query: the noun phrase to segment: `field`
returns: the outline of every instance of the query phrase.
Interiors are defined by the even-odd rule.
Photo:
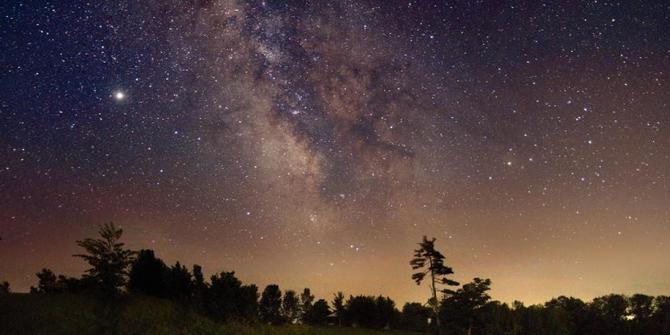
[[[64,334],[185,334],[194,334],[277,335],[379,335],[383,334],[402,335],[416,335],[416,333],[397,331],[380,331],[365,329],[341,328],[333,327],[319,328],[304,326],[281,326],[220,324],[196,313],[184,309],[170,301],[146,297],[133,297],[125,300],[117,307],[117,313],[110,313],[95,299],[81,295],[60,294],[44,295],[13,294],[0,298],[0,334],[47,334],[51,335]],[[118,315],[115,320],[104,315]]]

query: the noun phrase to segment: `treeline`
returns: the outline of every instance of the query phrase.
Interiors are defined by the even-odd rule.
[[[413,269],[419,271],[411,277],[419,284],[428,280],[433,295],[426,303],[406,303],[400,310],[389,297],[360,295],[346,297],[342,292],[336,293],[330,300],[318,299],[305,287],[300,293],[290,289],[282,291],[278,285],[270,284],[260,292],[258,286],[244,284],[231,272],[220,272],[205,279],[202,268],[196,265],[189,269],[178,262],[169,266],[151,250],[129,251],[119,241],[123,232],[111,223],[100,228],[100,238],[76,241],[87,252],[75,256],[86,260],[91,266],[81,278],[57,275],[47,268],[37,273],[38,285],[30,289],[32,294],[57,294],[61,293],[97,295],[106,301],[117,301],[125,295],[146,295],[172,300],[184,308],[198,312],[220,322],[256,323],[260,322],[274,325],[298,323],[319,326],[360,327],[384,329],[401,329],[427,333],[454,334],[487,334],[515,335],[554,334],[559,335],[582,334],[597,335],[670,334],[670,297],[637,294],[632,296],[608,295],[586,302],[576,298],[562,296],[540,305],[525,306],[519,301],[510,305],[492,300],[488,294],[492,282],[488,279],[475,278],[472,282],[461,285],[447,277],[454,271],[444,264],[444,256],[434,248],[434,240],[423,239],[411,263]],[[5,281],[0,287],[0,295],[9,293],[9,285]],[[451,289],[439,289],[439,285],[459,288]]]
[[[316,299],[309,288],[304,288],[300,293],[290,289],[282,291],[277,284],[269,284],[260,292],[256,285],[245,285],[236,277],[234,272],[220,272],[205,280],[201,266],[195,265],[189,269],[177,262],[170,267],[151,250],[140,250],[130,266],[125,286],[115,293],[117,297],[126,294],[139,294],[172,300],[184,307],[191,308],[221,322],[243,322],[248,323],[261,322],[275,325],[300,323],[314,325],[359,326],[373,328],[384,328],[397,327],[401,314],[397,309],[394,301],[387,297],[361,296],[351,296],[346,298],[341,291],[334,295],[331,302],[321,299]],[[43,269],[37,273],[38,285],[30,289],[32,294],[55,294],[60,293],[106,295],[100,283],[90,277],[75,278],[54,274],[50,269]]]

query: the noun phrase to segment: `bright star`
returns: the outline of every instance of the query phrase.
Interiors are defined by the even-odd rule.
[[[113,93],[114,98],[118,101],[124,100],[126,96],[124,92],[120,91],[115,91],[117,92]]]

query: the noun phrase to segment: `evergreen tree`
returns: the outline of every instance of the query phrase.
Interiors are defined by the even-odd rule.
[[[437,285],[456,286],[460,284],[446,277],[454,273],[452,268],[444,265],[444,255],[435,249],[435,237],[430,240],[424,235],[422,242],[419,243],[420,248],[415,250],[414,258],[409,262],[413,270],[421,270],[412,275],[412,278],[419,286],[424,279],[428,275],[432,296],[429,302],[433,312],[433,317],[436,322],[437,329],[441,332],[441,325],[440,318],[438,314],[439,306],[437,294]],[[446,295],[455,292],[446,288],[442,290]]]
[[[342,327],[342,322],[344,317],[345,311],[344,298],[344,294],[340,291],[334,295],[333,304],[334,311],[337,319],[338,326]]]

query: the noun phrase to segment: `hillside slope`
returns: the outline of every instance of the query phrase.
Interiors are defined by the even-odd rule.
[[[415,333],[345,328],[318,328],[303,326],[286,326],[278,327],[270,326],[222,325],[192,311],[186,310],[171,301],[147,297],[125,297],[115,308],[115,314],[111,307],[105,308],[100,301],[88,296],[67,294],[38,295],[34,294],[12,294],[0,298],[0,333],[9,335],[40,334],[58,335],[63,334],[115,334],[124,335],[137,334],[166,335],[170,334],[199,335],[215,334],[222,335],[371,335],[381,334],[408,335]]]

